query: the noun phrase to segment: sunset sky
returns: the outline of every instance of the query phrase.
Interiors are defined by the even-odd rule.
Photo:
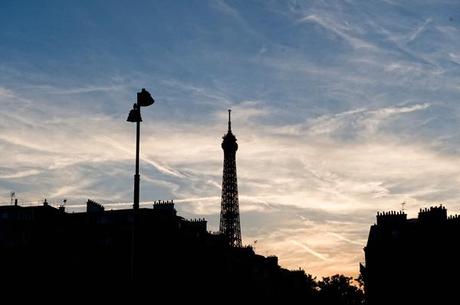
[[[416,217],[420,208],[442,203],[451,214],[460,213],[460,1],[429,0],[241,1],[222,0],[144,1],[61,0],[35,1],[0,0],[0,203],[9,204],[11,191],[15,191],[20,204],[36,204],[46,199],[57,206],[66,198],[68,211],[80,211],[88,198],[104,203],[108,209],[130,207],[132,199],[134,162],[134,125],[125,121],[139,90],[146,87],[156,99],[155,105],[142,109],[141,201],[149,208],[153,200],[174,198],[179,215],[189,218],[206,217],[210,231],[218,230],[223,154],[220,145],[227,126],[227,109],[232,108],[232,129],[238,140],[237,164],[243,244],[255,246],[256,253],[278,256],[282,267],[304,270],[318,277],[338,273],[357,276],[370,225],[374,224],[376,211],[400,209],[403,201],[409,217]]]

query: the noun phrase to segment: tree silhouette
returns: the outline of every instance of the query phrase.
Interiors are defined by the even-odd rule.
[[[338,274],[331,277],[325,277],[320,281],[318,282],[319,292],[318,291],[319,304],[324,305],[328,304],[341,305],[352,305],[365,304],[365,300],[363,291],[359,288],[353,285],[353,278]]]

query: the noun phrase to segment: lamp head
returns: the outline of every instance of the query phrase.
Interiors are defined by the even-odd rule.
[[[127,120],[129,122],[142,122],[141,114],[140,113],[140,108],[136,105],[138,104],[134,104],[132,109],[130,111]]]
[[[141,92],[138,92],[137,95],[137,102],[139,106],[144,107],[152,105],[154,102],[154,100],[149,92],[143,88],[142,88]]]

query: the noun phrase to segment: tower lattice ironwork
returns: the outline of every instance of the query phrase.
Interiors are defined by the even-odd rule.
[[[223,137],[223,141],[221,146],[224,152],[223,172],[221,204],[220,225],[220,232],[226,236],[230,245],[234,247],[242,247],[239,208],[236,162],[236,152],[238,148],[237,140],[231,129],[231,111],[229,108],[228,113],[228,133]]]

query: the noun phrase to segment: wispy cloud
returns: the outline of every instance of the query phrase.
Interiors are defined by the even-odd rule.
[[[303,249],[308,253],[324,261],[327,261],[328,259],[327,257],[320,253],[314,250],[310,247],[305,244],[298,241],[293,240],[292,242],[297,245]]]
[[[431,18],[427,18],[424,23],[419,27],[411,34],[409,35],[408,40],[407,42],[411,42],[415,40],[426,28],[428,24],[432,22],[432,20]]]
[[[161,172],[165,174],[180,178],[185,178],[185,175],[184,175],[178,171],[166,165],[148,158],[143,154],[140,154],[140,159],[145,162],[151,165]],[[104,142],[121,151],[125,153],[126,157],[132,155],[132,152],[123,145],[122,145],[116,141],[108,137],[103,137]]]
[[[46,85],[42,85],[38,86],[31,86],[30,89],[36,89],[43,90],[44,94],[61,95],[84,94],[90,93],[105,92],[119,91],[125,88],[125,86],[116,85],[104,86],[94,86],[90,85],[82,87],[66,88],[60,88],[52,86]]]
[[[349,33],[351,29],[349,25],[335,21],[325,16],[320,16],[315,14],[311,14],[301,18],[296,22],[301,23],[315,23],[319,25],[325,29],[335,34],[346,41],[348,43],[354,48],[358,49],[362,48],[371,49],[375,49],[375,46],[368,42],[359,38],[355,37]]]
[[[3,98],[10,98],[14,96],[13,92],[10,90],[6,88],[2,87],[0,87],[0,97]]]
[[[36,169],[29,169],[31,170],[26,170],[17,172],[10,174],[1,174],[1,171],[0,174],[0,179],[11,179],[22,178],[31,176],[36,175],[40,173],[40,171]]]
[[[373,109],[359,108],[331,115],[325,115],[312,119],[300,124],[283,126],[277,132],[298,135],[308,133],[312,135],[331,135],[337,132],[345,132],[349,134],[356,133],[364,135],[374,134],[378,128],[384,121],[396,116],[426,109],[431,106],[429,103],[424,103],[420,104],[384,107],[377,109]]]
[[[340,240],[353,244],[355,244],[361,246],[363,245],[363,241],[362,240],[358,241],[351,240],[339,234],[335,233],[328,233],[331,235],[339,239]]]

